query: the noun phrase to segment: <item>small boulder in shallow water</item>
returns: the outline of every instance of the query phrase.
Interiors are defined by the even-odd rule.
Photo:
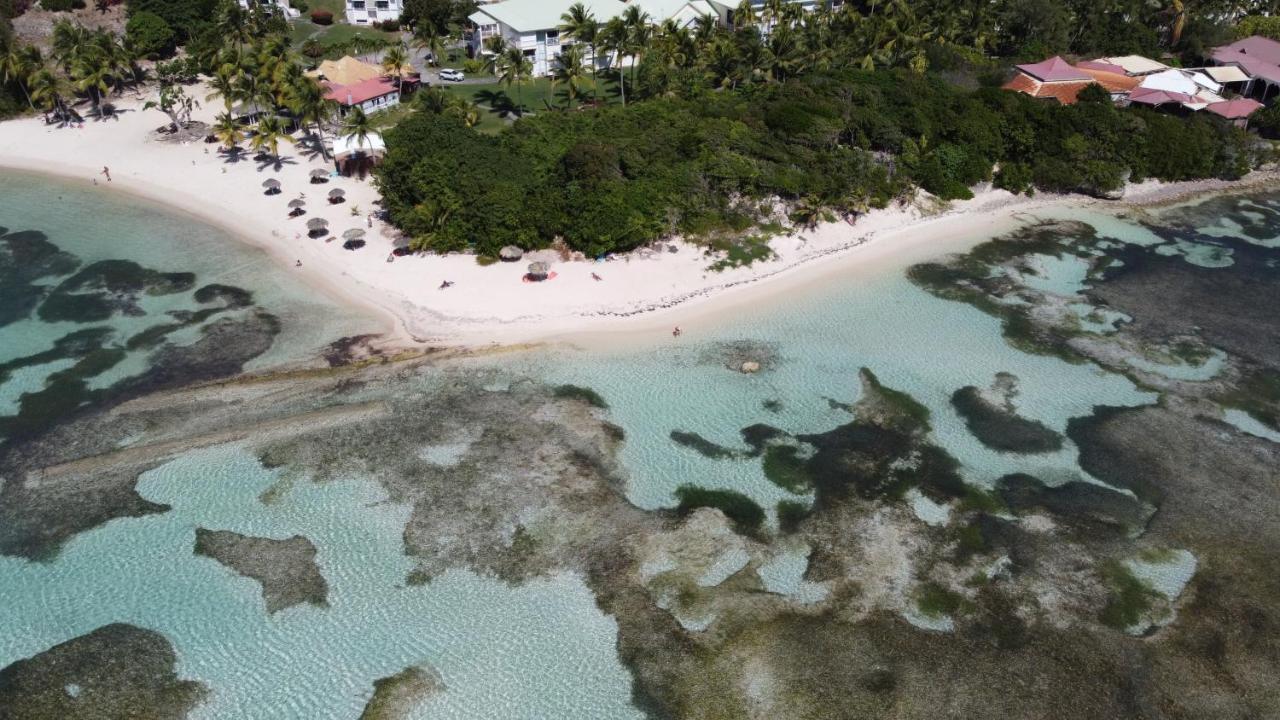
[[[743,362],[740,366],[740,371],[744,374],[753,374],[759,372],[761,368],[760,364],[755,361],[748,360]]]

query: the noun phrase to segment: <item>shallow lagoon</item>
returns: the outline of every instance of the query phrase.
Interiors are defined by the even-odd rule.
[[[146,499],[173,505],[166,514],[114,521],[74,538],[48,565],[0,557],[0,601],[7,609],[0,632],[0,667],[106,623],[127,622],[165,633],[178,651],[180,676],[209,684],[211,695],[196,717],[355,718],[376,680],[422,662],[438,670],[447,689],[420,705],[415,717],[638,718],[631,701],[631,678],[614,651],[618,625],[599,611],[581,578],[564,572],[513,587],[462,569],[448,571],[423,586],[407,586],[402,536],[408,509],[388,503],[381,489],[366,478],[350,477],[326,484],[296,483],[269,505],[258,496],[277,479],[240,447],[193,452],[142,476],[137,489]],[[794,434],[825,432],[851,420],[846,406],[859,398],[858,369],[871,368],[884,385],[907,392],[930,409],[934,440],[960,460],[965,481],[987,488],[1007,473],[1028,473],[1053,484],[1089,478],[1078,466],[1076,446],[1038,455],[1001,454],[977,441],[950,402],[961,386],[989,387],[999,372],[1017,376],[1017,413],[1062,433],[1069,418],[1088,415],[1096,405],[1148,405],[1157,397],[1116,374],[1014,350],[1002,336],[999,321],[967,305],[935,298],[904,279],[905,264],[872,278],[855,275],[796,292],[770,308],[749,308],[705,333],[661,340],[646,348],[609,351],[550,348],[522,355],[463,361],[494,374],[496,388],[529,377],[592,388],[609,402],[608,418],[627,433],[622,455],[631,502],[648,509],[673,506],[675,488],[686,483],[745,492],[771,513],[779,500],[801,499],[766,479],[758,459],[711,459],[671,440],[672,431],[692,432],[729,448],[744,448],[740,428],[764,422]],[[284,331],[254,368],[307,357],[328,341],[365,328],[361,317],[340,314],[268,265],[263,257],[187,220],[114,203],[99,190],[62,188],[65,213],[46,219],[49,194],[36,183],[1,180],[0,226],[37,228],[85,260],[128,257],[151,266],[195,271],[202,282],[220,281],[251,289],[258,303],[284,319]],[[196,526],[280,539],[300,533],[313,541],[329,588],[329,607],[298,606],[268,616],[257,584],[192,551]],[[760,569],[767,590],[817,602],[827,591],[803,578],[810,549],[794,546]],[[15,357],[39,351],[77,324],[23,322],[0,329],[1,348]],[[1158,242],[1149,229],[1077,210],[1060,216],[1092,223],[1106,236],[1139,244]],[[1053,260],[1035,267],[1040,288],[1071,294],[1085,282],[1074,262]],[[57,369],[53,362],[14,373],[0,389],[0,409]],[[760,374],[743,375],[724,361],[726,346],[771,358]],[[458,443],[422,449],[432,462],[449,467],[475,438],[459,438]],[[138,318],[116,317],[110,323],[121,332],[140,330]],[[713,581],[740,568],[740,558],[726,558]],[[148,297],[148,315],[176,308]],[[914,618],[947,631],[950,619]],[[119,243],[98,240],[113,228]],[[946,522],[932,505],[923,515]],[[331,322],[299,323],[322,314]]]

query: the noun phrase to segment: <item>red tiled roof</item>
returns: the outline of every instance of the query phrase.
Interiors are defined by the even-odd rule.
[[[1064,105],[1070,105],[1077,102],[1077,97],[1081,90],[1093,83],[1092,79],[1085,81],[1061,82],[1043,82],[1025,73],[1020,73],[1004,85],[1002,89],[1025,93],[1036,98],[1054,100]]]
[[[1097,60],[1087,60],[1076,63],[1076,68],[1087,73],[1092,74],[1090,71],[1098,71],[1115,74],[1127,77],[1127,73],[1123,67],[1110,63]]]
[[[1132,91],[1140,85],[1141,79],[1127,76],[1122,72],[1118,74],[1113,72],[1096,69],[1092,67],[1086,67],[1082,63],[1079,67],[1081,71],[1092,78],[1094,82],[1102,86],[1111,93],[1127,93]]]
[[[373,78],[349,85],[327,84],[326,99],[332,100],[346,106],[358,105],[372,99],[384,96],[397,91],[399,87],[395,81],[385,78]]]
[[[1155,106],[1166,104],[1180,104],[1193,102],[1194,98],[1186,94],[1150,88],[1138,87],[1130,93],[1129,98],[1131,102]]]
[[[1237,41],[1218,49],[1242,54],[1271,65],[1280,65],[1280,42],[1261,36],[1251,36]]]
[[[1239,119],[1248,117],[1263,107],[1263,104],[1251,99],[1238,99],[1228,101],[1213,103],[1207,106],[1207,110],[1228,119]]]
[[[1056,56],[1038,63],[1023,65],[1018,65],[1017,69],[1043,82],[1055,82],[1088,81],[1089,77],[1060,57]]]

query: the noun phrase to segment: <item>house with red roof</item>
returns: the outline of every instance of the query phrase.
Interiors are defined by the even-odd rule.
[[[1280,94],[1280,42],[1261,36],[1251,36],[1211,50],[1211,61],[1217,66],[1235,66],[1248,78],[1241,93],[1265,101]]]
[[[1016,66],[1017,72],[1014,78],[1004,85],[1004,89],[1017,92],[1067,105],[1074,104],[1081,90],[1095,82],[1095,78],[1088,73],[1072,65],[1060,57],[1056,56],[1040,62]]]

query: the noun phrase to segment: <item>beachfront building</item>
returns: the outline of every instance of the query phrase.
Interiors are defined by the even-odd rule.
[[[555,67],[555,58],[572,40],[560,32],[561,18],[578,0],[505,0],[482,5],[468,18],[473,27],[468,44],[469,54],[474,57],[486,54],[489,39],[501,36],[507,45],[521,48],[532,64],[534,76],[550,75]],[[671,21],[680,27],[691,27],[703,17],[711,17],[721,24],[732,28],[737,5],[723,0],[581,0],[601,25],[622,14],[631,6],[639,7],[655,26]],[[786,0],[804,11],[810,11],[822,5],[825,0]],[[588,53],[586,61],[602,69],[609,66],[611,59],[604,53],[593,59]],[[753,8],[758,20],[764,14],[765,0],[753,0]],[[775,21],[771,19],[760,27],[766,34]]]
[[[1157,107],[1165,105],[1179,106],[1189,111],[1198,111],[1226,100],[1221,94],[1223,86],[1203,71],[1171,68],[1142,78],[1142,83],[1129,94],[1129,102]]]
[[[419,85],[420,77],[408,64],[402,68],[403,78],[387,76],[381,66],[365,63],[348,55],[336,61],[325,60],[318,67],[306,74],[321,81],[326,89],[326,98],[338,104],[342,115],[356,106],[368,113],[376,112],[394,107],[400,103],[402,88],[406,94]]]
[[[1216,48],[1211,52],[1211,62],[1220,67],[1233,67],[1240,71],[1229,80],[1224,78],[1221,82],[1241,83],[1240,76],[1244,77],[1241,93],[1265,101],[1280,94],[1280,42],[1262,36],[1251,36],[1222,47]]]
[[[1094,77],[1083,70],[1072,65],[1060,57],[1056,56],[1040,62],[1016,66],[1017,74],[1002,88],[1065,105],[1074,104],[1082,90],[1095,82]]]
[[[240,6],[246,10],[256,8],[260,8],[271,13],[280,13],[286,18],[292,19],[300,16],[300,12],[290,6],[287,0],[238,0]]]
[[[370,25],[376,22],[394,21],[399,20],[403,10],[404,0],[345,0],[345,12],[348,23],[359,25]]]

